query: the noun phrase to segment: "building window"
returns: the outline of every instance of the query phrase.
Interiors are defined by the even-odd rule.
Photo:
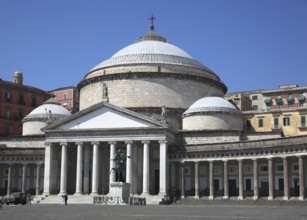
[[[7,91],[5,95],[6,97],[6,101],[9,101],[7,102],[11,101],[12,97],[12,93]]]
[[[268,166],[260,166],[260,172],[268,172]]]
[[[258,127],[261,128],[263,127],[263,118],[259,118],[258,121]]]
[[[248,120],[246,122],[246,127],[247,131],[251,131],[252,125],[251,126],[251,122],[252,121]]]
[[[298,164],[294,164],[293,167],[293,171],[299,171],[299,165]]]
[[[19,111],[18,114],[18,119],[21,120],[22,120],[24,116],[22,111]]]
[[[258,105],[253,105],[252,108],[254,110],[258,110]]]
[[[289,103],[288,106],[290,109],[292,107],[292,103]]]
[[[279,104],[277,104],[277,108],[280,109],[281,109],[282,106]]]
[[[282,172],[283,170],[283,165],[277,165],[277,171]]]
[[[245,182],[245,190],[247,191],[251,191],[251,179],[246,179]]]
[[[301,127],[306,127],[306,116],[301,116]]]
[[[266,110],[270,110],[272,108],[270,107],[272,106],[268,105],[266,106]]]
[[[19,95],[18,105],[19,104],[24,105],[25,104],[24,101],[24,96],[23,95]]]
[[[252,166],[248,165],[246,166],[244,166],[244,173],[252,173]]]
[[[67,100],[67,92],[65,92],[64,95],[64,100]]]
[[[32,107],[36,107],[37,103],[36,102],[36,97],[32,97],[31,107],[32,105]]]
[[[253,95],[252,98],[252,100],[258,100],[258,96],[257,95]]]
[[[11,112],[10,108],[7,108],[5,114],[6,119],[10,119],[11,117]]]
[[[283,121],[283,125],[286,126],[290,126],[290,117],[284,117]]]
[[[229,166],[229,173],[232,174],[236,174],[237,172],[237,167],[233,165],[231,166]]]
[[[11,126],[7,125],[5,128],[5,132],[6,136],[8,136],[12,134],[12,130]]]
[[[277,129],[279,128],[279,118],[274,118],[274,128]]]

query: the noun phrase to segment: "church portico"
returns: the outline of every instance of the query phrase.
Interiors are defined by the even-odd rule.
[[[159,196],[163,196],[167,194],[168,184],[166,175],[168,166],[166,160],[153,160],[154,151],[158,150],[160,156],[166,159],[167,142],[154,140],[150,141],[125,141],[123,142],[115,140],[111,142],[91,142],[85,141],[81,142],[67,143],[60,142],[47,145],[46,150],[46,165],[48,161],[52,161],[53,165],[48,164],[50,168],[49,181],[47,180],[48,175],[45,175],[45,179],[44,194],[74,194],[78,195],[87,194],[95,195],[100,194],[108,194],[109,190],[109,184],[119,181],[120,175],[112,170],[114,167],[114,156],[119,149],[127,156],[126,171],[126,175],[122,181],[131,184],[131,194],[137,194],[141,191],[141,196],[148,196],[154,194],[154,188],[159,187]],[[138,169],[142,167],[142,185],[133,186],[132,179],[138,179]],[[159,178],[163,181],[157,181],[153,180],[157,176],[150,176],[152,170],[157,167],[159,168]],[[87,190],[87,177],[86,173],[90,173],[91,178],[89,182],[91,183],[90,191]],[[137,160],[138,151],[143,152],[143,160]],[[92,159],[89,161],[86,160],[87,151],[89,151]],[[75,181],[75,187],[71,186],[74,179]],[[48,151],[53,153],[48,158]],[[68,193],[67,189],[68,184],[70,190]],[[135,151],[136,156],[132,155]],[[75,188],[74,192],[70,191]],[[161,167],[164,171],[160,171]],[[76,172],[68,172],[68,170]],[[87,148],[90,150],[85,150]]]

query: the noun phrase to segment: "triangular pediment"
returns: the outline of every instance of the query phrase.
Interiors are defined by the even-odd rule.
[[[164,125],[157,121],[145,116],[139,114],[132,111],[114,106],[108,103],[99,103],[72,115],[60,121],[54,123],[46,127],[44,130],[73,130],[96,129],[136,128],[164,127]]]

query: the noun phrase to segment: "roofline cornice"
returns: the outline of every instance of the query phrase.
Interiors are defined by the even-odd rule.
[[[192,80],[198,82],[206,82],[216,87],[220,87],[226,94],[227,90],[227,86],[221,82],[205,77],[198,76],[187,74],[170,73],[162,72],[128,72],[126,73],[117,73],[105,75],[102,75],[94,77],[88,79],[84,79],[77,85],[79,92],[82,87],[83,87],[89,84],[90,84],[102,81],[113,80],[131,79],[135,79],[138,77],[142,78],[145,77],[155,78],[157,77],[172,78],[180,80]]]

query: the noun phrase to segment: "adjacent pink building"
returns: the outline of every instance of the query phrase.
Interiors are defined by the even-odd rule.
[[[72,113],[79,111],[79,93],[77,88],[73,86],[68,86],[70,87],[64,87],[49,91],[54,97],[58,103],[59,103],[69,111]]]

